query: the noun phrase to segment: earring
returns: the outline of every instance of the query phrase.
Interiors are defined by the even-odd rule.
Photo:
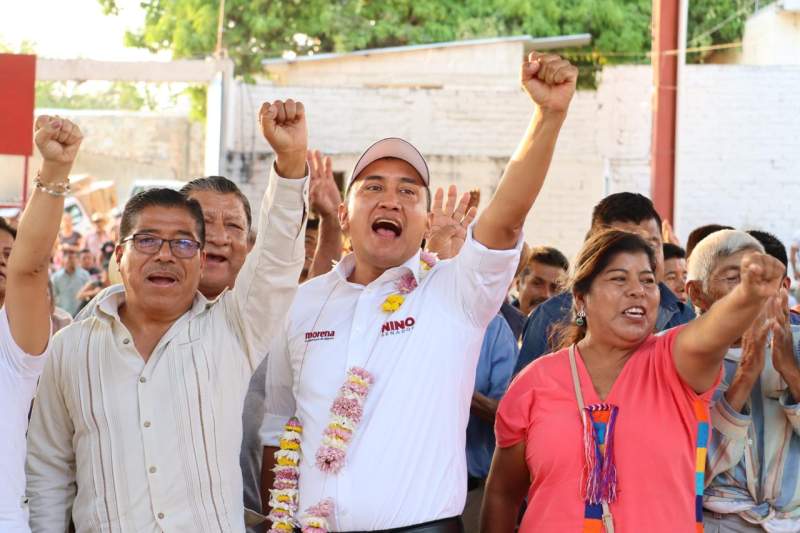
[[[579,310],[576,314],[575,324],[580,327],[582,327],[586,325],[586,315],[584,310]]]

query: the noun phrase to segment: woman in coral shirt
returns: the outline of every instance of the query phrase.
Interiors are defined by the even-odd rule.
[[[702,531],[702,496],[708,423],[708,403],[720,376],[721,362],[727,349],[757,317],[769,298],[776,297],[785,269],[776,259],[755,252],[742,260],[742,283],[707,313],[687,325],[654,336],[659,300],[655,256],[647,242],[632,233],[610,230],[591,237],[579,255],[571,285],[574,301],[574,322],[562,333],[563,349],[537,360],[518,375],[500,404],[496,420],[497,447],[487,483],[482,518],[482,532],[513,533],[518,509],[527,493],[528,506],[519,531],[524,533],[615,532],[673,533]]]

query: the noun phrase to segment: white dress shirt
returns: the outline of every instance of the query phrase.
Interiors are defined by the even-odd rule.
[[[293,298],[304,259],[304,219],[307,180],[284,180],[273,173],[260,212],[258,238],[238,277],[235,287],[211,303],[198,293],[191,309],[177,320],[159,342],[146,363],[136,350],[130,334],[117,315],[126,293],[112,292],[99,302],[92,316],[65,329],[54,338],[52,355],[45,368],[29,431],[27,468],[32,532],[66,531],[71,512],[78,533],[233,532],[244,532],[242,484],[239,456],[242,434],[242,405],[250,376],[264,355],[273,335],[280,327]]]
[[[265,418],[260,432],[264,446],[276,446],[286,418],[296,414],[303,425],[302,453],[299,488],[300,512],[328,496],[334,500],[335,510],[328,523],[331,531],[379,530],[405,526],[461,515],[465,501],[467,484],[465,437],[479,351],[486,327],[498,311],[517,267],[521,245],[509,250],[490,250],[473,239],[471,227],[464,247],[455,259],[439,262],[407,297],[401,308],[390,316],[380,308],[388,295],[396,293],[396,280],[409,271],[420,281],[419,253],[402,265],[388,270],[367,286],[347,282],[356,258],[347,255],[333,270],[302,285],[287,318],[287,325],[272,346],[268,361]],[[345,466],[337,475],[324,475],[315,465],[315,455],[330,417],[329,410],[345,377],[346,370],[354,365],[366,368],[376,379],[366,398],[363,417],[348,448]]]
[[[36,388],[37,381],[44,367],[50,348],[50,342],[43,355],[35,356],[26,353],[17,345],[12,336],[5,308],[0,308],[0,409],[2,413],[0,417],[0,533],[29,533],[27,507],[25,500],[25,473],[24,469],[26,448],[25,436],[28,425],[28,413]]]

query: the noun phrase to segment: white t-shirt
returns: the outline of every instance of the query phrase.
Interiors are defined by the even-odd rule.
[[[27,354],[17,346],[12,337],[5,308],[0,311],[0,533],[29,533],[27,506],[24,503],[26,478],[24,468],[26,452],[26,435],[29,411],[39,376],[43,370],[47,351],[42,356],[34,356]]]

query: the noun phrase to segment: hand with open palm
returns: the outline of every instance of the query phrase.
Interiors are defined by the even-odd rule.
[[[442,188],[437,188],[432,204],[432,224],[427,241],[427,250],[436,253],[440,259],[448,259],[456,256],[465,242],[468,226],[475,218],[477,211],[477,207],[470,207],[470,192],[464,193],[456,206],[458,194],[456,185],[451,185],[448,191],[446,205],[444,201],[444,192]]]

